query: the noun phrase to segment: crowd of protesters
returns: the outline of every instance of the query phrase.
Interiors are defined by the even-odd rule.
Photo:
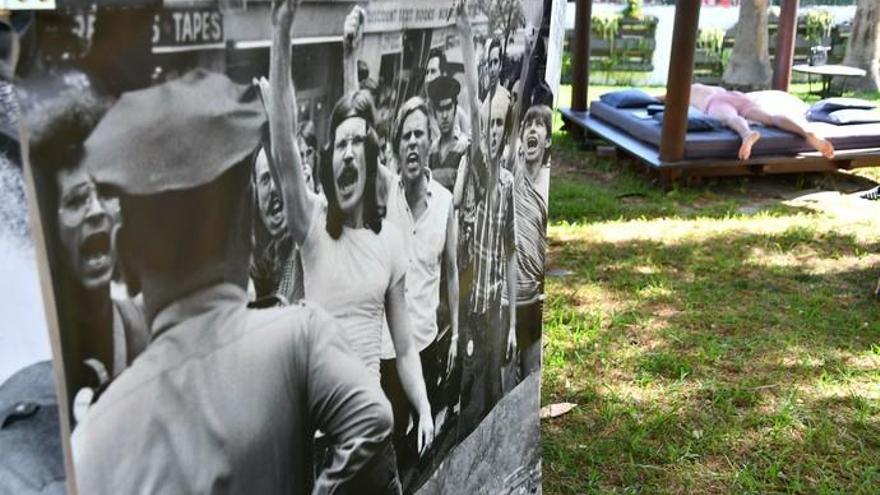
[[[327,136],[316,136],[315,123],[300,118],[293,80],[292,27],[300,1],[284,0],[273,5],[269,75],[242,87],[223,75],[199,69],[148,88],[126,92],[113,101],[88,91],[69,91],[40,102],[30,145],[57,300],[77,478],[82,493],[253,491],[264,493],[334,492],[341,487],[380,494],[412,491],[448,449],[472,433],[511,388],[539,368],[552,97],[541,85],[527,83],[539,40],[531,25],[519,31],[525,53],[513,62],[498,39],[479,42],[463,5],[454,10],[464,71],[454,73],[443,49],[432,49],[422,64],[420,89],[404,91],[392,81],[373,81],[360,59],[366,13],[355,6],[343,25],[344,93],[330,112]]]

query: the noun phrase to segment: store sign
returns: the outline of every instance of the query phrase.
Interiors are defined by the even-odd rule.
[[[370,3],[366,10],[367,14],[365,32],[380,32],[404,29],[428,29],[448,26],[454,22],[452,14],[452,5],[446,3],[439,5],[434,2],[382,2]],[[476,4],[469,4],[471,19],[476,20],[484,16],[478,11]]]
[[[152,41],[154,46],[177,46],[212,45],[224,42],[223,17],[219,11],[210,9],[177,9],[162,12],[155,16]]]

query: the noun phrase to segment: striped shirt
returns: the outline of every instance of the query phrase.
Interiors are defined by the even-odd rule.
[[[430,168],[433,173],[433,178],[449,191],[453,191],[462,157],[468,153],[469,149],[468,138],[461,134],[455,133],[452,146],[448,149],[445,157],[441,154],[440,138],[433,141],[430,151]]]
[[[517,304],[529,304],[538,300],[543,292],[543,279],[546,245],[547,209],[546,192],[549,176],[549,167],[542,167],[538,174],[537,180],[533,181],[523,163],[518,169],[515,178],[514,194],[516,207],[517,237]]]
[[[506,275],[508,258],[515,251],[517,234],[514,195],[514,179],[510,172],[501,167],[493,197],[489,197],[487,189],[482,189],[477,195],[474,227],[473,254],[474,283],[470,298],[471,311],[476,314],[485,314],[494,307],[500,307],[502,291]]]

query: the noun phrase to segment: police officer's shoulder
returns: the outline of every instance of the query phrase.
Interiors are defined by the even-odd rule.
[[[277,301],[270,305],[261,303],[257,305],[249,305],[248,315],[252,326],[285,326],[298,321],[306,321],[308,318],[309,306],[303,301],[296,301],[288,304],[286,301]]]
[[[52,362],[46,361],[28,366],[18,371],[0,385],[0,473],[0,493],[50,493],[46,487],[63,488],[65,476],[58,408],[54,385]]]
[[[325,331],[326,327],[331,326],[336,327],[333,319],[325,310],[315,303],[304,300],[298,300],[286,305],[260,309],[251,309],[249,313],[252,327],[271,327],[289,336],[296,335],[306,339],[309,333],[316,331]]]

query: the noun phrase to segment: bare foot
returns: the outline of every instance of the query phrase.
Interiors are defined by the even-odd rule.
[[[742,140],[741,146],[739,150],[738,156],[740,160],[749,160],[754,144],[759,140],[761,136],[759,132],[755,131],[750,131]]]
[[[830,159],[834,158],[835,151],[833,145],[828,141],[819,137],[813,133],[807,133],[806,138],[809,144],[822,154],[825,158]]]

